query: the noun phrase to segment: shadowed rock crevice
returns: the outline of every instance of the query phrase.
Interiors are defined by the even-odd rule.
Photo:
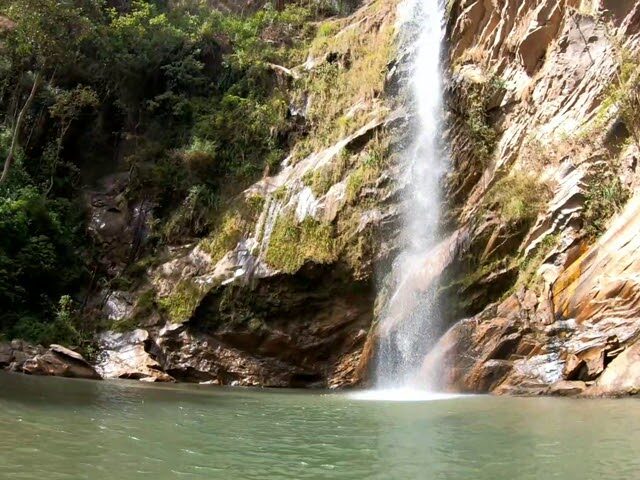
[[[345,382],[350,383],[349,379],[333,378],[335,368],[341,359],[347,354],[362,346],[373,317],[374,290],[370,281],[354,281],[339,265],[323,266],[308,264],[295,275],[280,275],[258,281],[253,287],[243,286],[222,287],[211,292],[202,301],[188,324],[189,331],[196,335],[206,335],[228,347],[260,360],[267,368],[270,363],[290,366],[292,383],[309,385]]]

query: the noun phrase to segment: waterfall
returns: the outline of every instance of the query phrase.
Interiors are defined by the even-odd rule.
[[[412,141],[404,156],[404,178],[400,179],[404,186],[402,236],[403,249],[393,264],[390,284],[393,292],[381,311],[376,366],[376,386],[380,389],[408,389],[435,390],[438,386],[420,372],[425,355],[435,342],[440,331],[438,306],[434,302],[437,287],[431,279],[435,276],[429,267],[429,255],[432,255],[438,243],[441,201],[440,183],[448,162],[440,142],[442,119],[442,91],[441,48],[444,35],[444,7],[439,0],[409,0],[400,7],[399,23],[401,42],[408,45],[411,53],[408,80],[409,97],[415,110]]]

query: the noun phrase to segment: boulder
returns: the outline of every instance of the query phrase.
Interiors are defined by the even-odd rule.
[[[595,379],[603,372],[605,365],[605,350],[603,346],[597,346],[575,354],[569,354],[566,361],[564,371],[564,377],[570,380],[577,379],[586,381]]]
[[[0,368],[6,367],[12,362],[13,358],[13,350],[10,343],[2,342],[0,345]]]
[[[549,387],[548,394],[554,396],[576,396],[582,394],[586,390],[587,386],[585,382],[579,381],[560,381],[553,384]]]
[[[39,345],[35,346],[21,340],[15,339],[8,343],[4,343],[0,344],[0,368],[4,368],[10,371],[17,372],[22,372],[24,363],[28,360],[45,353],[45,349]]]
[[[94,368],[78,353],[62,346],[58,345],[52,344],[49,349],[44,353],[33,357],[26,360],[22,366],[22,372],[33,375],[39,375],[58,376],[74,378],[99,379],[101,378]]]
[[[591,389],[587,393],[592,395],[605,396],[623,395],[636,394],[640,392],[640,342],[635,342],[610,363]]]

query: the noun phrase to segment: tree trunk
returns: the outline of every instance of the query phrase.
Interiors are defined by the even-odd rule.
[[[17,118],[13,133],[13,136],[10,148],[4,164],[4,168],[0,177],[0,184],[5,182],[14,159],[16,149],[19,135],[26,115],[35,97],[40,85],[41,75],[39,71],[35,77],[31,91]]]

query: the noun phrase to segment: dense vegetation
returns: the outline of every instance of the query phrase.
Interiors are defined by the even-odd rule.
[[[311,19],[331,13],[331,6],[322,4],[265,6],[250,14],[219,13],[205,1],[0,0],[0,150],[4,166],[0,189],[0,333],[44,342],[56,340],[78,341],[87,325],[73,320],[82,309],[90,290],[99,290],[100,282],[112,281],[86,234],[87,207],[82,195],[107,173],[128,172],[127,189],[123,194],[129,202],[143,200],[152,205],[155,224],[146,249],[180,239],[207,235],[220,203],[266,170],[276,168],[300,131],[290,110],[285,86],[293,80],[284,68],[302,62],[303,48],[314,33]],[[133,252],[128,263],[135,262],[142,252]]]

